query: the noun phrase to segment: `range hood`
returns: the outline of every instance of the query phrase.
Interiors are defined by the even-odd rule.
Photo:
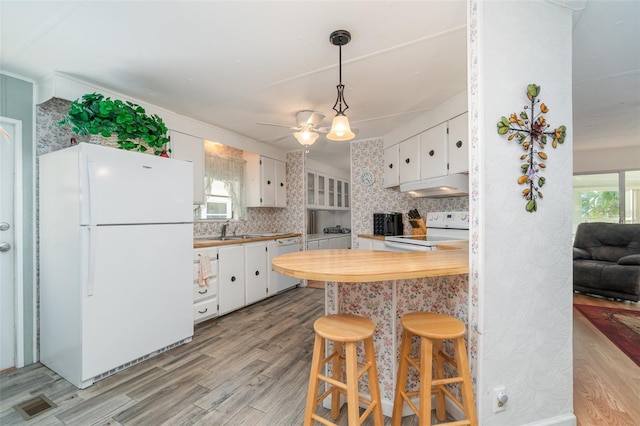
[[[432,178],[419,181],[402,184],[400,186],[400,191],[409,193],[413,197],[433,198],[454,197],[468,195],[469,182],[467,173],[459,173],[450,175]]]

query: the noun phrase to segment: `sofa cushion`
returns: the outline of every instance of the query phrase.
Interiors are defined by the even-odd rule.
[[[633,255],[624,256],[617,261],[618,265],[640,265],[640,254],[635,254]]]
[[[581,223],[577,229],[574,243],[574,247],[586,250],[590,253],[592,259],[606,261],[616,263],[620,258],[631,255],[640,254],[640,224],[586,223]]]
[[[573,247],[573,260],[584,260],[591,259],[591,256],[589,252],[583,249]]]

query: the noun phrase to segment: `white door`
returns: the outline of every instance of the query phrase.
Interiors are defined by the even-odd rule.
[[[399,144],[399,182],[401,183],[414,182],[420,180],[420,136],[416,135],[404,141]]]
[[[16,266],[15,235],[16,223],[14,219],[16,200],[14,174],[18,172],[19,166],[16,156],[20,152],[22,131],[20,121],[0,117],[0,285],[0,371],[13,367],[20,363],[16,360],[16,280]]]
[[[219,314],[222,315],[240,308],[244,306],[245,298],[245,262],[244,247],[240,244],[221,247],[218,253],[218,258]]]
[[[466,113],[453,119],[448,122],[448,145],[449,173],[451,174],[455,173],[468,172],[469,168],[468,161],[469,150],[468,139],[468,114]]]
[[[425,179],[447,175],[447,123],[442,123],[420,134],[420,179]]]
[[[267,297],[267,244],[264,242],[244,245],[245,249],[245,304],[251,304]]]
[[[276,205],[276,177],[275,160],[261,156],[261,173],[262,195],[261,206],[272,207]]]
[[[282,161],[278,160],[274,161],[275,167],[275,178],[276,182],[275,191],[275,207],[286,207],[287,203],[286,194],[286,163]]]

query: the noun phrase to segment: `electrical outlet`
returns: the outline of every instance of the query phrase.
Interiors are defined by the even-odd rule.
[[[503,412],[506,408],[506,403],[508,399],[506,392],[506,390],[504,386],[494,388],[493,399],[493,409],[494,413]]]

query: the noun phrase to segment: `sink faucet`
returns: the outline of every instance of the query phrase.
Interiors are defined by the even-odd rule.
[[[226,233],[229,222],[229,220],[227,220],[222,226],[221,230],[221,234],[220,237],[222,238],[226,237]]]

